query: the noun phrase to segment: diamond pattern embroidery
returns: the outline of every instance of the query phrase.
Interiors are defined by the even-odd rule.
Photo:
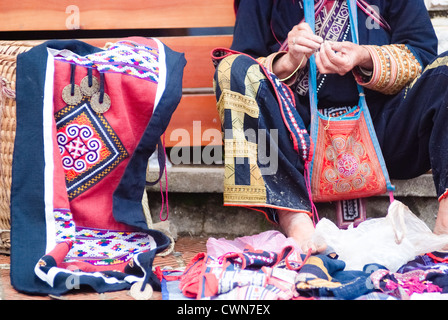
[[[70,106],[65,107],[55,115],[57,130],[57,141],[65,174],[67,190],[70,200],[74,198],[90,188],[102,179],[124,159],[128,156],[128,153],[115,133],[103,115],[93,112],[88,103],[83,103],[76,107]]]
[[[104,142],[92,128],[86,125],[80,125],[79,122],[89,122],[89,121],[84,113],[78,117],[78,121],[63,128],[57,133],[57,139],[64,169],[68,172],[75,171],[67,176],[72,177],[84,171],[89,167],[93,166],[101,159],[101,155],[100,151],[103,149],[103,155],[109,154],[111,152],[106,148],[101,148],[104,146]]]

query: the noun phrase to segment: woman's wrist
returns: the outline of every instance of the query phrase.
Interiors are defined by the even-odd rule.
[[[358,46],[358,61],[357,66],[363,70],[372,70],[373,68],[373,60],[369,51],[365,46]]]
[[[290,79],[302,68],[306,65],[306,58],[305,54],[300,60],[295,59],[292,55],[287,52],[282,53],[284,54],[279,55],[273,60],[272,67],[272,72],[277,75],[277,76],[281,81],[285,81]]]

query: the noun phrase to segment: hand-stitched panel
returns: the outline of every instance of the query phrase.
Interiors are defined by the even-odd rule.
[[[158,49],[136,43],[132,41],[119,41],[107,50],[91,54],[86,56],[82,56],[71,53],[62,52],[54,59],[72,63],[97,70],[101,72],[111,72],[120,73],[133,76],[142,79],[158,83],[159,79],[159,53]]]
[[[325,154],[320,161],[315,161],[311,181],[313,192],[313,199],[316,201],[328,201],[361,197],[367,197],[376,194],[384,183],[384,176],[381,175],[381,167],[375,155],[375,151],[372,142],[369,138],[369,133],[363,116],[358,119],[360,120],[332,121],[319,118],[319,124],[324,130],[320,130],[316,144],[316,154]],[[348,117],[357,114],[359,109],[355,108],[355,111],[344,115]]]
[[[57,141],[65,174],[68,195],[70,200],[87,190],[99,181],[129,155],[120,140],[103,115],[93,112],[88,101],[85,101],[76,107],[70,106],[65,107],[55,115],[57,130]]]

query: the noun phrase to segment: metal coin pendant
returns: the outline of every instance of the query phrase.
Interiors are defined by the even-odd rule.
[[[71,94],[72,86],[70,83],[69,85],[65,86],[62,92],[62,98],[67,105],[75,105],[79,104],[82,100],[83,96],[81,92],[80,88],[78,85],[74,85],[74,93],[73,95]]]
[[[142,291],[143,282],[135,282],[131,287],[129,293],[134,299],[139,300],[148,300],[152,297],[153,293],[153,289],[151,285],[150,284],[146,284],[144,290]]]
[[[104,113],[110,109],[111,103],[110,97],[105,93],[104,92],[103,103],[100,103],[99,99],[100,97],[100,92],[97,92],[93,94],[91,98],[91,106],[93,110],[97,113]]]
[[[99,91],[100,85],[100,84],[97,78],[96,77],[92,77],[92,86],[89,86],[89,77],[87,76],[81,80],[80,87],[82,94],[89,97]]]

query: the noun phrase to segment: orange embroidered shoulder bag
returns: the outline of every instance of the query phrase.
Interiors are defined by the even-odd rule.
[[[388,191],[392,192],[394,188],[391,183],[366,102],[363,87],[358,84],[359,96],[358,105],[353,107],[343,115],[336,117],[326,117],[317,109],[318,102],[316,88],[316,67],[314,54],[310,59],[310,80],[309,87],[311,111],[311,135],[314,146],[313,156],[309,170],[312,197],[314,202],[322,202],[362,198],[386,193]],[[350,21],[352,38],[353,43],[358,43],[357,24],[357,13],[356,0],[349,0]],[[313,0],[305,0],[305,18],[314,31],[315,22]]]

